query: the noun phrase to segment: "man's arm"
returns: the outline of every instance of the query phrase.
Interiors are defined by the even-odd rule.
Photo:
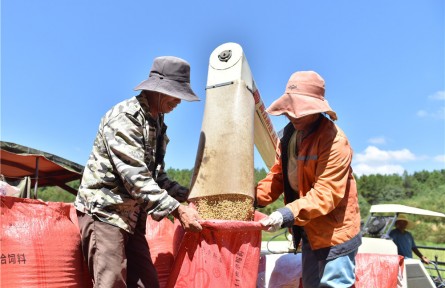
[[[430,260],[419,251],[417,247],[413,247],[412,250],[420,259],[423,263],[429,264],[430,262]]]
[[[125,188],[132,197],[140,202],[146,203],[146,210],[148,214],[151,214],[153,219],[158,221],[160,220],[178,208],[179,202],[168,194],[166,190],[161,188],[153,178],[151,173],[147,165],[144,160],[145,146],[143,132],[143,126],[139,119],[128,113],[121,113],[107,122],[103,129],[103,137],[105,141],[107,152],[114,167],[120,177]]]

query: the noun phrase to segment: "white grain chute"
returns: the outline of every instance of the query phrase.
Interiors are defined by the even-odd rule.
[[[275,156],[275,151],[277,140],[277,136],[265,109],[241,46],[235,43],[225,43],[216,48],[210,56],[206,91],[206,100],[199,145],[191,186],[189,201],[195,203],[202,217],[233,220],[245,220],[253,216],[254,182],[254,144],[268,167],[272,166]],[[219,215],[211,214],[218,210]]]

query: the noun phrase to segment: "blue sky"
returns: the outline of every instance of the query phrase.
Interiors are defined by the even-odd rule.
[[[299,70],[314,70],[324,77],[326,84],[326,98],[339,117],[337,123],[347,134],[355,153],[353,167],[358,175],[379,173],[385,174],[445,169],[445,9],[443,0],[397,1],[299,1],[293,0],[273,1],[182,1],[38,0],[2,0],[1,6],[1,140],[13,142],[56,154],[83,165],[88,158],[100,119],[105,112],[115,104],[138,93],[132,89],[147,77],[153,60],[156,56],[173,55],[186,59],[191,65],[192,87],[203,101],[183,104],[166,116],[170,140],[166,160],[167,167],[190,169],[194,166],[203,117],[209,56],[222,43],[235,42],[242,46],[263,101],[266,107],[283,93],[286,83],[292,73]],[[270,117],[277,132],[286,124],[286,118]],[[255,153],[255,167],[265,167],[261,158]]]

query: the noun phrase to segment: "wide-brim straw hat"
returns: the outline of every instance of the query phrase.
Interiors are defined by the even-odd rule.
[[[293,118],[300,118],[311,114],[322,113],[328,114],[332,120],[337,120],[337,115],[329,105],[324,96],[325,92],[325,81],[319,74],[313,71],[300,71],[292,74],[287,84],[285,92],[282,96],[273,102],[266,110],[269,114],[277,116],[278,115],[287,114]]]
[[[407,216],[403,214],[399,214],[397,218],[396,217],[396,222],[399,221],[403,221],[407,222],[406,229],[410,229],[414,227],[415,226],[414,222],[410,221],[407,217]]]
[[[155,58],[148,78],[135,87],[134,90],[145,90],[154,91],[187,101],[198,101],[200,100],[193,91],[190,85],[190,64],[181,58],[170,56],[163,56]]]

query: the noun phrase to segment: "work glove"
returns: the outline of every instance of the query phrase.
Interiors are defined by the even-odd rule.
[[[268,231],[266,232],[274,232],[280,229],[283,223],[283,215],[278,211],[272,212],[269,216],[262,219],[258,222],[265,228],[264,230]]]

